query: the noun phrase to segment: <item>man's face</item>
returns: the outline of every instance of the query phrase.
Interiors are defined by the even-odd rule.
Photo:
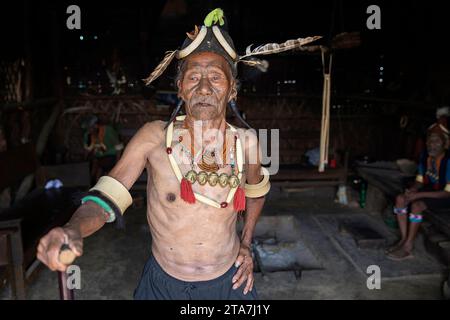
[[[440,135],[436,133],[431,133],[428,137],[426,141],[427,149],[429,155],[433,157],[437,157],[444,153],[445,149],[445,143],[443,139]]]
[[[201,52],[188,57],[186,61],[184,72],[182,78],[178,81],[179,95],[185,101],[186,114],[197,120],[213,120],[221,117],[225,117],[227,103],[236,96],[235,81],[231,74],[231,68],[225,59],[220,55],[210,52]]]

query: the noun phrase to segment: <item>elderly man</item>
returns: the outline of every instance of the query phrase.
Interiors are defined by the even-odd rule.
[[[38,258],[53,270],[65,270],[66,266],[58,260],[58,253],[65,238],[77,256],[82,255],[82,239],[97,231],[107,222],[119,218],[132,201],[128,191],[144,169],[148,172],[147,195],[147,217],[152,236],[152,254],[144,269],[142,277],[134,295],[135,299],[257,299],[254,283],[251,244],[255,226],[264,204],[264,197],[270,189],[269,172],[260,166],[260,152],[256,135],[237,129],[225,121],[227,104],[235,111],[237,63],[240,57],[236,54],[231,38],[223,27],[224,23],[223,11],[216,9],[207,16],[204,25],[190,33],[180,49],[169,53],[146,81],[147,85],[159,76],[175,56],[179,60],[177,80],[178,94],[184,104],[186,115],[175,117],[182,104],[178,105],[169,122],[155,121],[144,125],[128,144],[121,159],[108,175],[100,178],[97,184],[82,201],[83,203],[68,224],[61,228],[54,229],[41,239],[38,249]],[[237,213],[244,211],[246,216],[241,236],[236,232]],[[316,38],[305,41],[293,40],[299,46]]]
[[[397,196],[394,211],[396,215],[400,230],[401,238],[398,243],[387,249],[387,257],[393,260],[405,260],[413,257],[414,241],[423,219],[423,212],[428,209],[450,208],[450,160],[448,152],[449,138],[449,133],[446,127],[438,121],[427,130],[426,145],[427,149],[419,163],[418,174],[414,185],[403,194]],[[410,209],[409,220],[408,217],[408,206]]]

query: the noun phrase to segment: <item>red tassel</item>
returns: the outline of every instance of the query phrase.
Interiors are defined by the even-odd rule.
[[[181,198],[185,201],[192,204],[193,203],[195,203],[195,196],[193,192],[191,183],[185,178],[184,177],[181,181]]]
[[[235,195],[234,196],[233,207],[234,205],[234,210],[238,212],[240,211],[244,211],[246,207],[246,202],[245,193],[243,189],[239,186],[236,191]]]

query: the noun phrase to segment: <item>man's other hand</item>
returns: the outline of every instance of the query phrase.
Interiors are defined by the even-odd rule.
[[[238,288],[246,281],[246,285],[243,292],[245,296],[250,290],[252,290],[254,282],[253,269],[254,265],[253,264],[253,260],[250,248],[246,244],[241,244],[238,256],[234,265],[239,268],[238,270],[232,279],[233,285],[234,290]]]

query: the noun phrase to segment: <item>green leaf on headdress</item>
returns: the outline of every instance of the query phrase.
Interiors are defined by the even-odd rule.
[[[206,17],[204,21],[204,25],[211,28],[212,24],[217,24],[218,21],[220,25],[220,26],[224,25],[224,18],[223,20],[224,13],[222,9],[218,8],[212,10]]]

